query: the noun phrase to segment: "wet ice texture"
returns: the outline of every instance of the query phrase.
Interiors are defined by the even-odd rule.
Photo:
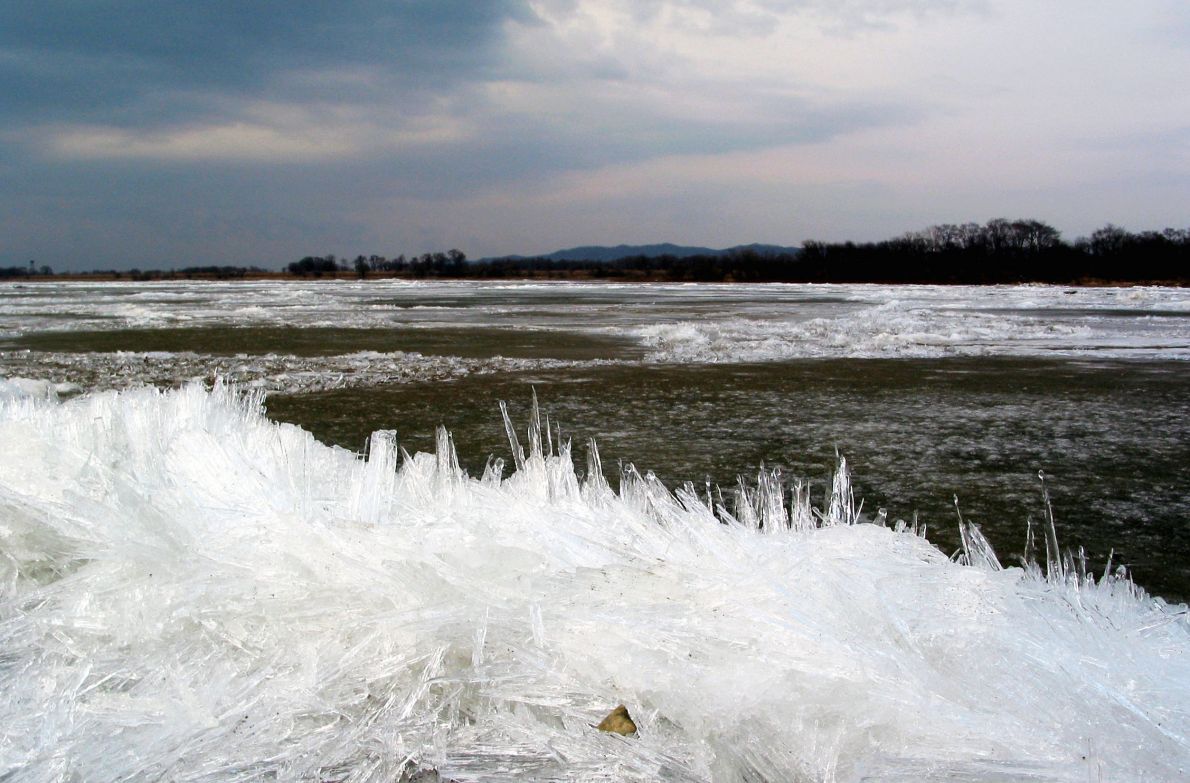
[[[122,388],[140,383],[175,385],[194,377],[224,376],[271,391],[298,393],[342,386],[429,381],[493,371],[562,366],[548,359],[474,359],[362,352],[329,357],[274,355],[215,356],[190,353],[53,353],[4,348],[3,340],[38,332],[102,331],[135,328],[265,327],[390,329],[410,333],[418,330],[509,329],[627,338],[644,349],[644,357],[622,356],[625,363],[734,363],[816,358],[939,358],[953,356],[1074,357],[1088,359],[1190,359],[1190,291],[1158,287],[1071,289],[1053,286],[958,286],[633,284],[409,281],[260,282],[45,283],[0,287],[0,375],[27,375],[71,382],[88,389]]]
[[[460,473],[445,432],[437,453],[401,458],[393,433],[375,433],[367,460],[262,417],[257,397],[238,398],[226,388],[96,394],[62,402],[14,383],[0,386],[0,777],[20,781],[135,779],[389,781],[431,769],[452,780],[1177,780],[1190,764],[1190,628],[1184,608],[1148,598],[1125,580],[1093,580],[1060,570],[1001,568],[974,528],[967,529],[967,564],[951,561],[914,532],[859,522],[844,473],[820,513],[771,476],[724,508],[688,490],[675,495],[629,469],[616,491],[601,478],[594,455],[586,479],[575,474],[567,447],[542,448],[543,437],[516,431],[511,476],[494,463],[481,479]],[[617,737],[591,727],[622,702],[639,726],[639,737]]]
[[[425,355],[415,352],[383,352],[367,351],[324,357],[305,357],[279,354],[219,356],[189,352],[109,352],[66,353],[22,351],[0,352],[0,368],[12,375],[71,379],[55,385],[66,393],[88,390],[126,389],[142,385],[169,387],[195,380],[213,381],[217,378],[228,380],[243,388],[290,394],[312,393],[336,389],[381,386],[391,384],[438,382],[491,373],[601,366],[615,363],[604,360],[575,361],[552,359],[529,359],[504,357],[476,358]]]

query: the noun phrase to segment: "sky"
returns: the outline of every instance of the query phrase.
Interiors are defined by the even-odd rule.
[[[719,247],[754,242],[795,245],[805,240],[876,240],[939,223],[1023,217],[1047,220],[1071,240],[1109,222],[1135,230],[1190,225],[1190,4],[1182,0],[377,0],[228,2],[7,0],[0,5],[0,266],[45,264],[58,271],[230,264],[278,268],[305,255],[414,254],[458,248],[471,257],[542,253],[577,245],[662,242]]]

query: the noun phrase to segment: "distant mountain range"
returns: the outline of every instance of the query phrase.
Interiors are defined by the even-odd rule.
[[[624,258],[641,256],[648,257],[673,256],[679,258],[703,255],[710,256],[723,255],[748,250],[763,254],[798,253],[800,248],[756,243],[721,249],[693,246],[682,246],[668,243],[645,245],[585,246],[559,250],[546,254],[529,256],[513,255],[481,259],[481,261],[516,260],[531,258],[540,258],[558,261],[585,261],[608,262]]]

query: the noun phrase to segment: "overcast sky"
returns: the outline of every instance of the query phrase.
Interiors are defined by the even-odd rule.
[[[36,261],[59,270],[227,263],[276,267],[307,254],[404,254],[459,248],[472,257],[537,253],[580,244],[675,242],[720,247],[742,243],[883,238],[936,223],[1025,216],[1047,220],[1072,239],[1110,221],[1135,230],[1190,225],[1190,3],[1182,0],[382,0],[219,2],[5,0],[0,6],[0,267]]]

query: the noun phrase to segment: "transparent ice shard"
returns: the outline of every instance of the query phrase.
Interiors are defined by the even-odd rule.
[[[1186,607],[1166,605],[1110,570],[1096,577],[1059,551],[1051,512],[1046,515],[1046,566],[1003,567],[975,525],[963,522],[962,562],[954,562],[925,540],[916,524],[867,524],[841,459],[828,496],[816,508],[805,485],[766,470],[725,498],[714,488],[669,491],[658,479],[627,464],[614,488],[592,443],[581,475],[554,424],[531,423],[524,444],[507,420],[515,470],[507,477],[496,459],[479,479],[460,470],[450,435],[440,430],[435,454],[404,455],[391,431],[374,434],[364,456],[322,445],[298,428],[267,421],[256,396],[194,385],[166,393],[146,389],[62,399],[26,395],[0,398],[0,775],[13,780],[588,780],[1178,780],[1190,764],[1190,625]],[[638,726],[637,736],[606,735],[593,727],[621,703]]]

